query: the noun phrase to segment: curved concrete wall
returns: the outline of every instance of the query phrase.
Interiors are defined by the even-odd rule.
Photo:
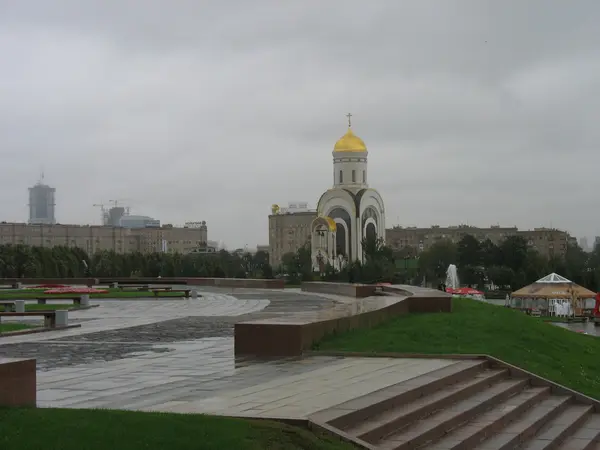
[[[452,312],[452,295],[437,290],[401,285],[383,286],[383,291],[398,298],[394,302],[388,297],[381,307],[362,312],[359,308],[353,315],[343,311],[331,311],[330,318],[322,315],[299,314],[284,317],[235,323],[235,354],[239,356],[245,355],[259,357],[282,357],[299,356],[327,335],[359,328],[371,328],[394,317],[411,313]],[[349,297],[356,297],[356,291],[365,285],[352,285],[344,283],[310,283],[311,292],[320,292],[328,294],[346,292],[355,293]],[[370,286],[374,293],[376,287]]]
[[[307,292],[332,294],[337,295],[360,298],[368,297],[374,295],[378,286],[374,285],[359,284],[341,283],[317,282],[303,282],[301,285],[301,290]]]

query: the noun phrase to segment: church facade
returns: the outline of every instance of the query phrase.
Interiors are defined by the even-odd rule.
[[[385,209],[382,197],[375,189],[369,187],[367,165],[368,153],[365,142],[353,133],[349,116],[348,131],[336,143],[333,150],[333,186],[321,195],[317,205],[317,216],[311,224],[311,253],[313,270],[322,272],[328,264],[339,270],[349,262],[358,260],[362,262],[364,258],[362,243],[365,238],[385,238]]]

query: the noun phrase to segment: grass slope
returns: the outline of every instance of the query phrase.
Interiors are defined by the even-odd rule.
[[[95,410],[45,409],[0,409],[0,422],[2,430],[0,434],[0,448],[4,450],[104,450],[108,449],[121,450],[266,450],[350,450],[354,447],[330,437],[314,435],[309,431],[273,422],[255,421],[200,415],[168,414],[125,411]]]
[[[158,297],[154,297],[154,293],[147,291],[122,291],[118,289],[106,289],[110,292],[106,294],[90,294],[90,298],[93,299],[109,298],[114,299],[142,298],[183,297],[183,293],[179,292],[161,292]],[[34,299],[41,296],[51,296],[42,293],[47,289],[22,289],[18,290],[0,291],[0,300],[21,300]],[[80,295],[82,294],[51,294],[52,297],[58,299],[71,297]]]
[[[4,324],[0,324],[0,333],[5,332],[17,331],[26,329],[31,328],[35,327],[34,326],[29,324],[13,323],[2,323]]]
[[[453,313],[415,314],[399,317],[370,330],[357,330],[327,338],[317,346],[319,350],[332,350],[370,352],[404,352],[440,354],[449,353],[461,354],[475,353],[488,354],[600,400],[600,338],[576,333],[528,316],[520,312],[468,299],[455,299]]]

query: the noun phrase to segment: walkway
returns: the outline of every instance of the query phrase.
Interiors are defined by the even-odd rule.
[[[0,338],[0,357],[35,357],[38,361],[38,405],[42,407],[107,408],[211,413],[215,414],[302,418],[319,410],[455,363],[447,360],[314,357],[298,360],[285,360],[262,362],[235,359],[233,353],[233,324],[240,320],[267,317],[284,317],[294,313],[309,311],[326,313],[351,301],[330,296],[315,295],[292,291],[264,291],[254,290],[216,291],[211,292],[202,291],[202,298],[191,300],[99,300],[100,307],[70,314],[71,321],[83,324],[81,328],[62,331]]]

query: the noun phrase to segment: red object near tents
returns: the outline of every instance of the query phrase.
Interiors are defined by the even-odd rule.
[[[448,288],[447,287],[446,292],[457,295],[483,295],[484,293],[476,289],[467,287],[462,287],[464,288],[455,288],[457,289]]]
[[[44,294],[50,294],[48,295],[55,294],[105,294],[110,292],[105,289],[83,288],[77,288],[67,287],[65,288],[61,288],[51,289],[44,291]]]
[[[600,293],[597,293],[595,299],[595,307],[593,311],[593,315],[596,317],[600,317]]]

